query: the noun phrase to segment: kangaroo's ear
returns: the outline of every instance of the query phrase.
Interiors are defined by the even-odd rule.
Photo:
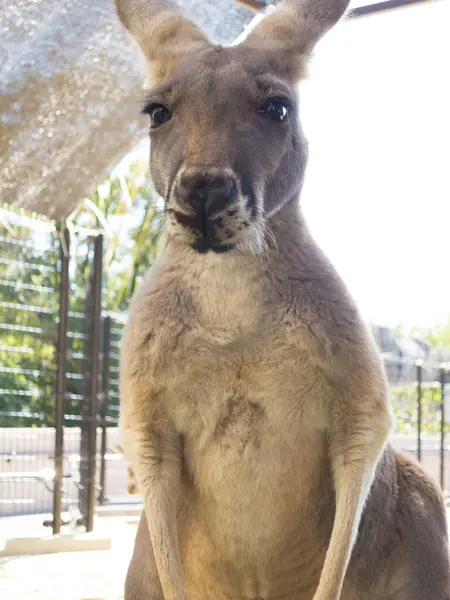
[[[115,0],[116,9],[122,23],[139,45],[147,61],[152,81],[163,79],[169,75],[178,58],[188,52],[199,50],[209,44],[206,35],[195,23],[184,17],[182,10],[173,2],[169,0]]]
[[[268,55],[272,64],[280,73],[291,78],[295,81],[301,77],[304,71],[308,57],[317,42],[343,15],[349,4],[349,0],[284,0],[261,21],[249,34],[241,44],[259,48]]]

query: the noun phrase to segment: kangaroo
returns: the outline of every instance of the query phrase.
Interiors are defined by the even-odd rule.
[[[308,149],[298,118],[299,98],[297,84],[305,76],[308,58],[318,39],[344,15],[348,0],[284,0],[254,27],[241,43],[228,47],[211,44],[198,26],[184,16],[179,6],[167,0],[116,0],[117,14],[144,54],[149,70],[149,91],[143,111],[149,115],[151,146],[150,170],[154,184],[165,203],[166,237],[161,254],[133,297],[121,349],[121,428],[125,451],[136,473],[145,504],[125,585],[125,600],[450,600],[449,562],[446,517],[441,492],[419,465],[393,450],[388,440],[393,424],[385,375],[376,346],[343,282],[310,235],[299,205]]]

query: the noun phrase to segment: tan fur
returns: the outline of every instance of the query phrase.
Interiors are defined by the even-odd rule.
[[[128,494],[133,495],[139,494],[139,490],[135,473],[133,468],[131,465],[127,465],[127,473],[128,477],[127,484],[127,488]],[[113,447],[113,451],[125,458],[126,458],[123,449],[120,445],[116,445]]]
[[[126,600],[450,600],[446,518],[441,494],[419,466],[393,451],[387,440],[392,424],[384,373],[376,348],[340,278],[311,238],[298,205],[307,154],[306,143],[294,113],[283,125],[265,120],[256,110],[267,98],[283,95],[298,104],[293,84],[315,41],[339,18],[346,7],[339,0],[289,1],[259,24],[244,43],[228,48],[206,45],[170,58],[170,71],[151,88],[149,102],[168,105],[173,117],[152,133],[151,169],[154,183],[166,202],[167,240],[158,260],[133,298],[123,341],[121,364],[121,425],[125,451],[137,474],[145,505],[126,584]],[[186,222],[193,217],[181,194],[184,178],[219,175],[232,179],[237,192],[225,210],[209,223],[212,240],[230,251],[200,253],[193,249],[200,233]],[[163,55],[142,34],[143,14],[153,24],[173,7],[168,1],[116,0],[123,21],[138,39],[151,65]]]

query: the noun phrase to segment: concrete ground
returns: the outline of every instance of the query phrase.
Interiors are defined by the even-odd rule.
[[[70,552],[32,556],[20,556],[0,559],[0,598],[15,600],[124,600],[124,581],[133,546],[138,520],[137,516],[100,517],[98,528],[108,533],[112,540],[111,550],[101,550]]]
[[[108,533],[112,540],[111,550],[101,550],[70,552],[32,556],[19,556],[0,559],[0,598],[15,600],[118,600],[124,598],[123,591],[126,571],[131,555],[138,520],[137,516],[98,517],[98,528]]]

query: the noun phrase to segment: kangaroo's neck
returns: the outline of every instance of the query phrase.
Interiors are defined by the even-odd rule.
[[[235,250],[222,254],[207,253],[201,254],[186,246],[178,246],[169,242],[160,256],[142,290],[144,294],[151,288],[179,312],[179,306],[189,307],[189,314],[194,323],[200,323],[219,343],[228,343],[269,330],[271,322],[277,328],[281,307],[291,307],[300,313],[312,309],[313,304],[321,297],[319,305],[329,305],[328,311],[331,315],[346,294],[336,273],[312,239],[296,200],[288,203],[267,221],[266,228],[267,245],[263,252],[255,253]]]
[[[255,294],[270,297],[272,287],[289,286],[289,281],[320,277],[323,264],[328,264],[312,239],[296,199],[287,203],[266,222],[265,243],[262,251],[233,250],[224,254],[207,253],[202,255],[189,248],[173,245],[169,241],[161,257],[161,265],[164,270],[173,272],[184,287],[195,295],[199,295],[209,303],[225,304],[232,296],[234,301],[241,295],[243,303],[250,302],[250,306],[256,301]]]

